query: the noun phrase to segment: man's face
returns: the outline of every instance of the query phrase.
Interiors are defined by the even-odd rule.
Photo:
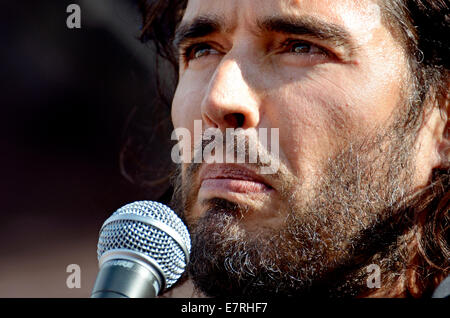
[[[333,0],[190,0],[177,33],[180,56],[179,81],[173,102],[172,119],[175,128],[188,128],[194,137],[194,120],[201,120],[204,128],[242,128],[245,132],[257,134],[259,128],[279,128],[279,160],[279,169],[275,174],[261,175],[257,164],[183,164],[181,171],[181,195],[186,220],[193,236],[191,273],[197,286],[210,295],[221,293],[296,293],[312,288],[316,282],[326,280],[333,271],[353,261],[355,255],[376,254],[370,250],[358,251],[357,246],[374,246],[367,237],[378,232],[381,224],[390,218],[396,202],[429,176],[415,173],[415,183],[405,186],[405,181],[414,170],[409,153],[412,143],[398,128],[406,110],[407,64],[402,48],[382,22],[380,7],[371,1]]]

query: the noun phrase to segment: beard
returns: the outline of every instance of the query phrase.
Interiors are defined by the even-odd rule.
[[[404,267],[401,249],[397,243],[400,237],[410,225],[407,215],[410,208],[410,184],[414,177],[414,137],[412,133],[407,134],[401,124],[388,126],[383,135],[372,136],[358,140],[349,140],[341,152],[329,159],[323,167],[323,172],[311,188],[307,188],[286,169],[281,169],[277,176],[284,186],[277,190],[285,206],[283,225],[277,228],[261,228],[257,231],[247,231],[242,221],[252,207],[218,198],[208,200],[206,212],[197,220],[189,217],[199,189],[193,185],[200,164],[189,164],[183,177],[180,170],[175,186],[174,205],[181,213],[189,228],[192,239],[191,259],[187,271],[194,284],[195,288],[207,296],[318,296],[333,297],[362,295],[369,292],[367,266],[373,263],[381,268],[381,276],[394,273]]]

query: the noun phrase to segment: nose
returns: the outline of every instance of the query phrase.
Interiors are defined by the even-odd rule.
[[[208,127],[218,128],[223,131],[227,128],[242,128],[244,129],[256,127],[259,122],[259,109],[257,100],[255,95],[244,78],[242,70],[239,64],[235,60],[231,60],[222,61],[215,71],[201,105],[202,118]]]

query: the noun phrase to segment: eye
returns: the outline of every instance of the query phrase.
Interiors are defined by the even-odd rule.
[[[212,48],[209,44],[205,43],[200,43],[198,44],[194,44],[184,49],[183,48],[181,53],[184,58],[186,62],[208,56],[209,55],[214,54],[218,54],[218,51]]]
[[[309,44],[303,43],[297,43],[292,46],[292,52],[297,53],[310,53],[311,49],[311,46]]]
[[[294,39],[289,39],[283,43],[283,47],[289,52],[291,53],[303,55],[304,54],[319,54],[325,56],[329,56],[328,51],[314,44],[305,41]]]

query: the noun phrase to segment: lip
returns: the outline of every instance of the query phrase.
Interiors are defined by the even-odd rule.
[[[234,164],[208,164],[201,168],[199,175],[201,187],[201,189],[208,191],[221,192],[250,193],[261,193],[273,191],[272,186],[262,177],[253,171],[243,166]]]

